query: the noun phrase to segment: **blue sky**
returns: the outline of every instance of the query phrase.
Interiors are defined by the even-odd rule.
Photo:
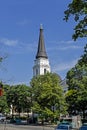
[[[79,38],[75,43],[72,39],[73,30],[75,23],[72,19],[72,17],[67,23],[63,20],[64,14],[64,10],[68,9],[67,8],[68,3],[69,4],[71,0],[18,0],[2,0],[4,1],[0,1],[0,55],[3,56],[8,57],[1,63],[0,64],[0,81],[3,81],[4,83],[11,84],[21,84],[23,83],[29,85],[30,80],[32,79],[33,73],[32,67],[33,67],[36,54],[39,37],[39,32],[40,24],[42,24],[44,29],[44,37],[47,54],[49,58],[50,63],[52,72],[54,72],[58,73],[61,77],[63,79],[65,78],[67,71],[75,65],[77,61],[83,53],[84,48],[86,41]]]

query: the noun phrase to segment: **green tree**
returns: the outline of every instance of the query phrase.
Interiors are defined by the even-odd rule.
[[[60,116],[60,112],[61,114],[65,114],[66,110],[66,108],[64,96],[62,88],[60,85],[61,80],[59,76],[56,74],[52,73],[48,73],[44,75],[39,75],[35,77],[33,77],[30,84],[31,84],[32,92],[32,101],[33,105],[32,108],[33,112],[37,113],[41,116],[45,118],[49,118],[48,117],[52,119],[57,118]]]
[[[87,48],[87,44],[84,49],[84,53],[78,61],[78,63],[69,71],[68,72],[66,77],[67,79],[67,84],[69,85],[68,92],[66,94],[66,100],[69,105],[69,110],[68,108],[69,113],[74,113],[74,114],[78,113],[83,112],[83,116],[85,117],[85,112],[87,109],[87,100],[86,96],[87,92],[87,50],[86,52]]]
[[[0,111],[1,113],[5,113],[5,114],[9,113],[9,107],[7,101],[6,91],[8,87],[7,85],[2,84],[2,81],[1,83],[3,86],[3,91],[2,89],[3,93],[3,94],[4,95],[0,96]]]
[[[14,111],[18,112],[20,117],[20,112],[29,112],[31,108],[31,92],[30,87],[27,86],[23,84],[24,85],[19,85],[11,86],[7,93],[7,101],[10,108],[12,104],[12,106]]]
[[[73,37],[74,41],[75,40],[80,37],[80,38],[85,37],[87,37],[87,0],[72,0],[72,2],[68,5],[67,10],[63,13],[65,13],[65,17],[64,20],[68,21],[69,17],[72,15],[76,23],[77,23],[74,29],[75,31],[72,37]]]
[[[5,114],[9,112],[9,109],[6,98],[6,95],[4,95],[0,97],[0,113],[5,113]]]

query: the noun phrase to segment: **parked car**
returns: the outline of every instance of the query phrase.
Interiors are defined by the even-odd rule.
[[[57,126],[55,130],[70,130],[73,129],[69,126],[71,125],[67,125],[61,124]]]
[[[83,124],[79,129],[80,130],[87,130],[87,124]]]
[[[67,121],[63,121],[58,124],[59,125],[64,125],[65,126],[66,125],[70,127],[68,128],[73,128],[72,125],[72,123]]]
[[[71,127],[72,127],[72,123],[68,122],[62,122],[58,125],[67,125]]]
[[[6,120],[6,117],[2,114],[0,114],[0,122],[2,122]]]

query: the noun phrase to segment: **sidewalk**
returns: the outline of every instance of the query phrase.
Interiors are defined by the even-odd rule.
[[[8,124],[0,124],[0,130],[54,130],[54,128],[52,127],[41,126],[29,125],[22,125]]]

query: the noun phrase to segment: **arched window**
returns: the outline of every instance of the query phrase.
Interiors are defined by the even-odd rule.
[[[36,75],[38,75],[38,69],[36,69]]]
[[[47,69],[44,69],[44,73],[45,75],[47,71],[45,70]]]

